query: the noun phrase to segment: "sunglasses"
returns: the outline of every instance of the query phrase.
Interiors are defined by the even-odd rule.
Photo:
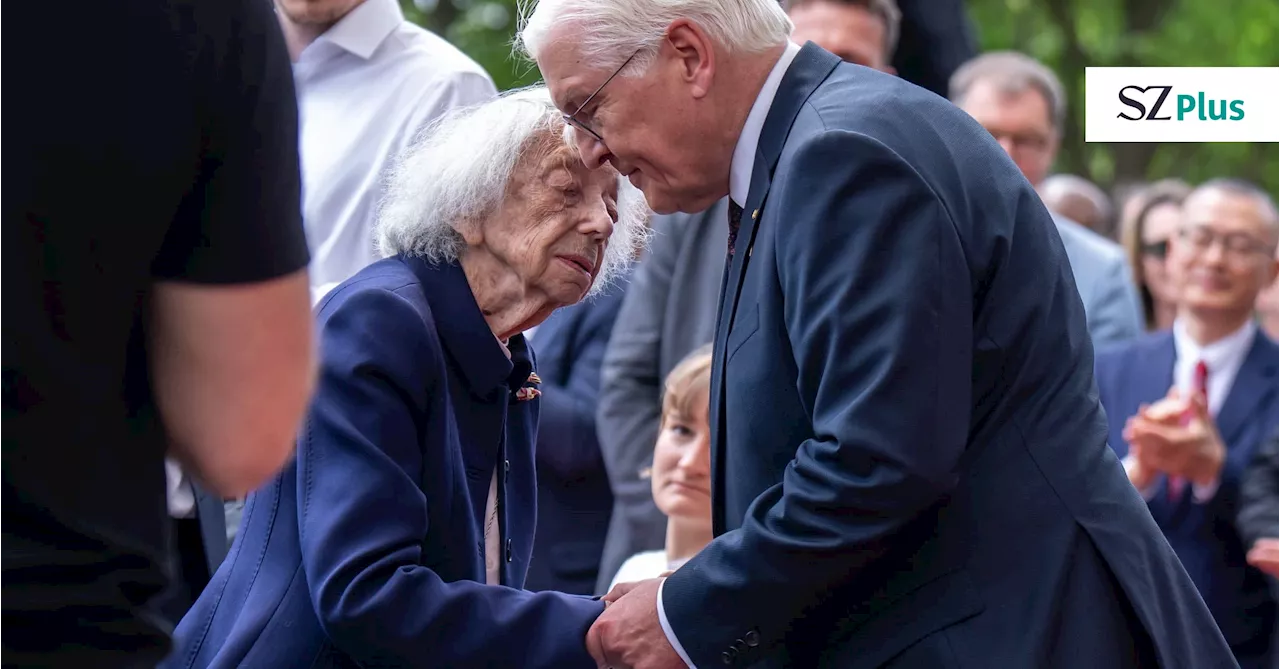
[[[1166,258],[1168,254],[1169,242],[1168,239],[1149,243],[1143,243],[1141,246],[1141,252],[1143,255],[1162,260]]]

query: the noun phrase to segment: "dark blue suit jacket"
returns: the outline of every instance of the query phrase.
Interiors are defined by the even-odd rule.
[[[331,292],[317,307],[321,357],[318,386],[298,441],[296,462],[248,499],[235,545],[207,588],[179,626],[168,667],[531,667],[594,667],[582,640],[604,604],[584,597],[522,591],[532,543],[535,517],[534,439],[539,402],[515,399],[534,367],[522,336],[511,339],[509,361],[486,325],[458,265],[434,266],[419,258],[391,257],[369,266]],[[495,465],[498,469],[503,586],[484,585],[483,512]]]
[[[594,591],[614,499],[597,438],[596,417],[603,358],[625,293],[626,281],[620,281],[589,301],[559,310],[538,327],[533,345],[538,354],[542,396],[541,418],[537,438],[538,513],[537,528],[527,581],[529,590],[549,590],[590,595]]]
[[[1243,472],[1261,443],[1276,429],[1280,405],[1277,401],[1277,344],[1259,331],[1215,422],[1228,450],[1217,494],[1205,504],[1196,504],[1188,493],[1176,504],[1168,499],[1164,478],[1147,506],[1199,589],[1242,668],[1275,667],[1271,657],[1271,639],[1276,627],[1276,606],[1264,575],[1244,561],[1248,547],[1240,536],[1236,524]],[[1096,366],[1099,389],[1110,424],[1110,444],[1122,458],[1129,449],[1121,434],[1126,420],[1141,407],[1163,398],[1173,384],[1176,352],[1172,332],[1162,331],[1099,354]]]
[[[1055,224],[1032,188],[988,133],[944,99],[886,74],[845,63],[810,43],[799,52],[780,85],[759,140],[743,221],[721,302],[711,383],[713,500],[716,540],[664,583],[662,604],[674,633],[699,669],[715,666],[1109,668],[1148,666],[1176,667],[1232,666],[1233,660],[1199,595],[1107,444],[1107,425],[1094,386],[1092,350],[1084,312]]]

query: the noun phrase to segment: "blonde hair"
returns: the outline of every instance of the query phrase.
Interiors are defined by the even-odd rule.
[[[699,396],[709,400],[710,375],[713,358],[711,344],[706,344],[686,356],[668,375],[664,384],[662,407],[662,421],[664,425],[668,415],[674,413],[685,416],[690,416],[694,402]]]

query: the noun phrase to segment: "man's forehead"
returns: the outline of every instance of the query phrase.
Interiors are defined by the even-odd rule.
[[[1263,215],[1258,202],[1246,195],[1212,189],[1196,193],[1185,202],[1183,214],[1185,221],[1191,224],[1212,224],[1237,230],[1263,231],[1265,227]]]
[[[564,40],[554,40],[541,52],[538,64],[544,81],[552,97],[553,103],[564,111],[576,96],[579,100],[590,92],[583,92],[584,76],[590,70],[583,61],[576,47]]]

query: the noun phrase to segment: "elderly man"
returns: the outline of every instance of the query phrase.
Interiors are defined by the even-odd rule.
[[[377,231],[383,259],[333,289],[316,308],[322,355],[319,387],[297,441],[297,461],[248,499],[240,535],[226,561],[178,628],[170,666],[350,667],[354,666],[593,667],[582,638],[605,604],[587,597],[522,591],[533,541],[535,484],[533,443],[540,402],[533,356],[521,333],[605,284],[634,255],[645,217],[643,202],[609,166],[587,169],[565,138],[565,123],[539,88],[451,115],[408,154],[392,180]]]
[[[952,78],[950,98],[991,133],[1033,186],[1041,186],[1057,154],[1067,104],[1061,83],[1050,69],[1027,56],[1014,52],[993,52],[977,57],[959,69]],[[1096,347],[1128,341],[1142,333],[1141,305],[1123,249],[1116,243],[1061,215],[1055,215],[1054,221],[1066,252],[1085,313],[1088,330]]]
[[[1098,389],[1110,422],[1110,443],[1124,459],[1132,484],[1141,491],[1154,518],[1202,594],[1243,669],[1274,667],[1271,651],[1277,611],[1265,578],[1246,563],[1251,543],[1240,535],[1236,523],[1245,469],[1264,440],[1276,430],[1279,407],[1277,396],[1277,344],[1259,330],[1252,313],[1257,294],[1277,277],[1277,209],[1268,195],[1253,185],[1233,180],[1214,180],[1199,187],[1184,201],[1181,225],[1173,237],[1168,261],[1179,297],[1178,313],[1171,330],[1162,330],[1097,356]]]
[[[601,451],[615,498],[596,588],[604,594],[624,560],[639,552],[660,549],[666,540],[667,517],[655,506],[649,481],[638,474],[652,465],[653,445],[658,436],[664,379],[685,356],[713,339],[725,261],[727,198],[723,198],[705,212],[654,217],[655,240],[645,260],[638,267],[623,304],[603,364],[598,426]],[[791,39],[800,45],[809,40],[850,62],[890,72],[900,23],[894,0],[792,0],[785,5],[795,25]]]
[[[849,64],[811,44],[790,43],[791,22],[774,0],[541,0],[519,36],[574,128],[581,156],[589,167],[610,163],[638,187],[656,211],[696,211],[729,194],[728,268],[717,327],[710,399],[714,541],[670,576],[621,587],[586,639],[599,664],[644,669],[683,666],[912,667],[957,666],[1045,667],[1224,666],[1232,659],[1204,604],[1106,443],[1106,417],[1096,397],[1085,319],[1059,235],[1035,192],[986,131],[946,101],[887,74]]]

